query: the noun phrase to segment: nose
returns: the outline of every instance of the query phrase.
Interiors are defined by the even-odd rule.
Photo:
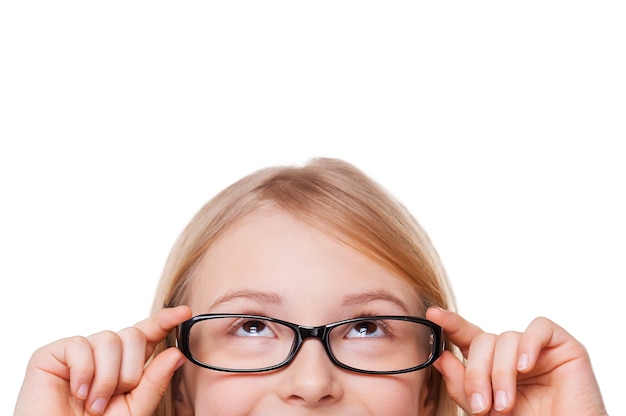
[[[340,371],[329,359],[321,342],[313,337],[304,341],[296,357],[282,372],[283,377],[280,394],[282,400],[290,404],[311,407],[324,406],[335,402],[343,396],[343,388],[338,377]]]

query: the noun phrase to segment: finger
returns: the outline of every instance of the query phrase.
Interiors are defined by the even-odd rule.
[[[493,361],[491,378],[494,402],[494,408],[500,412],[506,411],[514,407],[517,382],[517,375],[518,347],[521,334],[511,331],[498,335],[493,356]]]
[[[174,328],[187,319],[191,318],[191,311],[189,307],[183,305],[173,308],[165,308],[148,318],[135,324],[135,327],[141,330],[145,335],[147,342],[147,348],[145,360],[152,354],[152,350],[156,344],[163,340]]]
[[[103,414],[108,403],[117,386],[122,356],[122,343],[119,337],[116,333],[109,331],[105,331],[92,335],[88,339],[92,346],[93,355],[95,364],[94,377],[85,405],[94,414]]]
[[[24,380],[18,395],[14,414],[27,415],[41,414],[43,412],[36,410],[49,409],[48,413],[55,413],[54,404],[58,404],[60,399],[65,403],[80,407],[87,396],[93,375],[93,360],[91,346],[85,337],[72,337],[59,340],[40,348],[34,352],[29,361]]]
[[[559,354],[557,362],[564,362],[577,357],[586,355],[583,346],[561,327],[547,318],[536,318],[531,323],[521,337],[519,345],[519,353],[517,365],[517,369],[523,373],[528,373],[535,367],[540,356],[544,356],[549,360],[551,353]],[[557,348],[566,345],[568,348]]]
[[[170,348],[157,355],[153,361],[146,368],[143,376],[138,386],[127,396],[127,401],[132,415],[151,415],[168,389],[170,381],[175,371],[184,364],[185,360],[181,352],[175,348]]]
[[[122,343],[123,350],[117,387],[114,394],[128,392],[137,386],[143,374],[145,363],[146,346],[147,342],[144,333],[135,327],[129,327],[117,333]]]
[[[483,414],[492,406],[492,385],[491,378],[493,363],[493,356],[497,338],[494,334],[482,333],[476,336],[470,345],[466,364],[465,381],[465,393],[470,403],[470,406],[473,414]]]
[[[482,329],[466,320],[456,313],[436,307],[431,307],[426,312],[426,318],[439,325],[442,327],[452,342],[460,348],[464,356],[467,356],[470,344],[475,337],[484,331]]]
[[[70,390],[74,396],[82,400],[86,399],[93,377],[95,368],[92,347],[87,338],[78,336],[60,340],[40,349],[34,353],[29,366],[60,378],[69,381]]]

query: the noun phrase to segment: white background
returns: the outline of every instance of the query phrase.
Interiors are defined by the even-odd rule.
[[[11,414],[28,358],[35,348],[61,337],[127,327],[147,315],[158,277],[172,243],[191,216],[211,195],[245,174],[267,165],[304,162],[315,156],[341,157],[355,164],[398,196],[426,228],[443,258],[457,294],[460,312],[489,331],[522,330],[534,316],[545,315],[562,324],[588,347],[610,412],[619,413],[625,370],[623,292],[626,240],[625,202],[626,14],[621,2],[449,2],[423,5],[416,2],[235,2],[210,6],[195,2],[20,2],[0,4],[0,317],[5,336],[1,344],[2,388],[0,414]]]

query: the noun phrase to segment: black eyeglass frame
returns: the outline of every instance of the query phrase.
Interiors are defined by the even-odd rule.
[[[177,346],[185,356],[193,363],[201,367],[218,371],[233,373],[256,373],[272,371],[286,366],[291,363],[307,338],[318,338],[322,343],[327,355],[333,364],[341,368],[354,372],[365,374],[371,374],[386,375],[406,373],[420,370],[429,366],[437,360],[445,348],[443,329],[438,325],[424,318],[409,316],[386,315],[382,316],[372,316],[353,318],[319,326],[305,326],[274,318],[259,315],[239,314],[201,314],[193,317],[179,325],[177,329]],[[275,365],[258,369],[234,369],[212,366],[197,360],[190,351],[189,338],[191,327],[195,324],[202,321],[217,318],[229,318],[260,319],[289,327],[296,335],[289,354],[282,362]],[[346,365],[336,359],[330,346],[329,332],[335,327],[350,323],[364,321],[368,322],[373,320],[392,320],[407,321],[422,324],[430,328],[434,336],[432,353],[427,361],[417,366],[398,370],[385,371],[363,370]]]

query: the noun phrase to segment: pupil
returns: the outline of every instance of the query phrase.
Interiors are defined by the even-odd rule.
[[[247,332],[255,334],[263,330],[264,326],[264,324],[258,321],[251,321],[253,322],[248,322],[243,325],[243,327]]]
[[[365,335],[371,332],[372,330],[372,326],[374,326],[370,323],[362,323],[357,327],[357,331],[362,335]]]

